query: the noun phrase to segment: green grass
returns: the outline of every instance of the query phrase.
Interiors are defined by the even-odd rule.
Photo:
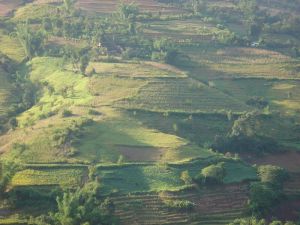
[[[227,162],[226,164],[225,162],[226,177],[225,175],[224,183],[228,184],[229,183],[237,183],[246,180],[254,180],[258,178],[257,175],[256,169],[247,165],[243,164],[244,163]]]
[[[27,68],[31,70],[28,77],[36,84],[43,84],[42,94],[39,99],[36,105],[22,114],[18,118],[19,124],[21,127],[33,124],[38,120],[43,118],[47,118],[51,113],[55,114],[63,109],[68,107],[88,104],[93,99],[89,92],[88,87],[89,79],[81,75],[64,69],[62,60],[58,58],[43,57],[34,59],[29,63],[27,64]],[[47,86],[44,86],[46,82]],[[51,87],[52,91],[49,91]]]
[[[164,149],[161,160],[169,160],[176,161],[199,156],[205,157],[213,154],[191,144],[186,140],[178,137],[178,136],[160,132],[158,130],[147,128],[134,119],[130,119],[124,115],[121,117],[115,117],[111,119],[97,122],[91,125],[86,127],[82,130],[83,134],[78,145],[75,146],[79,152],[76,158],[92,161],[109,162],[116,162],[122,153],[120,150],[124,146],[129,149],[132,147],[128,154],[135,154],[135,151],[142,151],[150,147],[155,151],[155,149]],[[139,161],[147,161],[147,157],[142,155]]]
[[[167,116],[162,113],[150,112],[142,111],[138,111],[129,111],[127,115],[134,116],[138,120],[142,122],[146,126],[164,132],[176,135],[187,139],[195,143],[202,145],[206,143],[212,143],[214,140],[216,135],[226,135],[230,130],[234,121],[229,121],[226,115],[212,114],[197,114],[189,115],[185,114],[169,113]]]
[[[300,108],[299,100],[300,94],[299,88],[300,82],[296,81],[289,81],[287,80],[283,81],[277,80],[253,79],[239,79],[235,80],[215,80],[216,88],[229,95],[244,102],[255,96],[264,98],[270,102],[271,109],[278,110],[289,114],[296,113]]]
[[[182,171],[188,170],[192,177],[200,173],[201,169],[219,159],[213,157],[213,158],[198,160],[189,163],[168,165],[163,164],[153,165],[131,165],[120,167],[100,167],[98,170],[98,175],[102,183],[103,193],[118,192],[122,193],[145,192],[158,192],[167,190],[172,191],[180,190],[186,187],[184,183],[180,178],[180,175]],[[227,172],[225,179],[225,183],[238,183],[250,179],[257,179],[256,173],[255,169],[238,161],[225,161],[225,168]]]

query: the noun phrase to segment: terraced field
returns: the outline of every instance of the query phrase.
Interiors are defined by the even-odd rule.
[[[4,54],[11,59],[17,62],[21,62],[24,60],[25,56],[25,55],[24,51],[19,42],[17,39],[11,36],[10,36],[0,29],[0,52]]]
[[[225,80],[218,80],[214,81],[217,89],[231,96],[244,102],[247,102],[250,98],[255,97],[259,97],[263,98],[268,101],[269,101],[271,109],[279,110],[285,113],[292,113],[299,110],[299,105],[300,94],[299,89],[300,81],[289,81],[287,80],[283,81],[279,81],[260,79],[237,79],[235,80],[227,79]]]
[[[242,185],[230,185],[217,188],[205,189],[201,189],[198,191],[192,191],[180,193],[175,193],[165,192],[160,194],[136,195],[113,197],[112,199],[116,206],[116,215],[120,216],[122,225],[131,224],[148,225],[163,224],[173,225],[186,224],[226,224],[240,215],[245,207],[247,200],[248,186],[240,184]],[[173,201],[176,200],[187,200],[195,204],[194,208],[191,212],[183,211],[179,212],[168,208],[165,203],[167,201]]]
[[[300,79],[299,66],[299,60],[292,58],[289,56],[276,52],[262,49],[234,47],[232,48],[217,48],[199,49],[195,48],[184,48],[183,50],[189,55],[196,65],[196,68],[191,68],[192,72],[192,76],[198,79],[203,80],[221,78],[246,78],[248,77],[263,78],[294,79]]]
[[[180,178],[181,172],[188,170],[191,177],[195,176],[205,167],[218,160],[221,155],[211,155],[204,158],[198,158],[198,160],[170,164],[162,163],[153,164],[149,163],[139,164],[127,164],[111,166],[98,166],[97,176],[102,180],[102,187],[103,193],[108,193],[112,192],[118,194],[142,193],[147,194],[148,192],[175,191],[181,190],[191,186],[185,184]],[[255,169],[238,161],[225,161],[225,170],[229,172],[223,181],[227,184],[236,184],[248,180],[257,180],[257,175]]]
[[[146,109],[151,111],[166,112],[183,112],[187,113],[210,112],[210,113],[223,111],[223,113],[230,110],[234,112],[241,112],[251,109],[247,105],[211,87],[209,87],[199,82],[187,79],[173,79],[161,80],[157,79],[149,82],[147,85],[142,87],[137,96],[118,102],[117,106],[130,109]]]
[[[18,172],[13,178],[11,182],[12,187],[27,186],[48,186],[77,187],[82,185],[83,177],[85,172],[83,167],[74,168],[76,167],[65,168],[61,167],[62,168],[50,168],[44,167],[46,168],[41,168],[35,169],[37,168],[28,169]]]
[[[105,14],[110,13],[116,10],[116,8],[119,2],[116,0],[100,0],[102,1],[96,0],[79,0],[76,5],[77,7],[90,12],[104,13]],[[164,14],[182,13],[185,12],[181,9],[175,8],[175,7],[162,4],[154,0],[134,0],[136,1],[125,0],[124,2],[130,3],[133,2],[137,4],[140,7],[141,11],[149,11],[155,13],[156,13],[160,12]]]
[[[180,43],[196,43],[208,41],[212,41],[217,37],[215,36],[221,35],[229,31],[219,29],[214,25],[207,22],[201,21],[194,19],[187,19],[185,20],[177,20],[161,21],[157,21],[149,22],[144,25],[145,29],[144,31],[146,35],[152,38],[159,38],[163,37],[171,39]]]

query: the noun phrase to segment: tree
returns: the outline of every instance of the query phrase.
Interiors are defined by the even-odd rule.
[[[19,24],[16,28],[16,32],[12,33],[16,35],[20,43],[24,50],[26,56],[28,60],[32,59],[35,54],[39,53],[39,52],[42,48],[45,37],[45,36],[41,31],[37,31],[33,32],[30,30],[28,22],[27,22],[23,24]]]
[[[287,178],[287,174],[283,168],[277,166],[269,165],[263,165],[258,168],[258,174],[261,180],[261,182],[266,183],[272,184],[279,185]]]
[[[86,68],[87,68],[89,64],[89,60],[90,60],[88,56],[86,55],[84,55],[80,57],[80,70],[82,74],[85,74]]]
[[[79,225],[83,224],[96,225],[109,225],[113,223],[114,218],[112,214],[114,210],[114,206],[111,201],[107,199],[103,202],[99,201],[99,191],[100,186],[98,182],[94,181],[86,184],[82,189],[78,189],[74,192],[65,192],[62,197],[57,197],[57,212],[51,215],[51,224],[60,225]]]
[[[222,183],[226,174],[225,168],[224,167],[224,163],[219,163],[215,165],[211,165],[202,169],[200,174],[203,178],[203,182],[206,183]]]
[[[260,217],[266,215],[280,200],[282,195],[281,191],[267,184],[257,182],[250,185],[250,198],[248,208],[249,206],[249,210],[252,215]]]
[[[269,225],[296,225],[295,223],[291,222],[284,222],[286,223],[279,221],[274,221],[270,223],[267,223],[266,220],[262,219],[260,220],[254,217],[250,217],[252,218],[246,218],[233,220],[235,221],[229,224],[230,225]]]
[[[117,13],[121,19],[126,20],[131,19],[135,19],[136,15],[139,13],[139,9],[137,5],[135,3],[127,4],[126,4],[122,2],[118,5]]]
[[[245,19],[245,24],[247,25],[248,29],[248,33],[253,36],[258,36],[260,32],[260,28],[259,24],[256,23],[256,17],[257,9],[258,9],[256,0],[240,0],[239,5],[240,10],[243,12]]]
[[[29,30],[29,26],[27,21],[25,24],[19,24],[16,28],[16,34],[18,39],[24,50],[25,54],[28,59],[31,59],[33,55],[32,49],[31,46],[32,38],[31,34]]]
[[[181,174],[180,179],[187,185],[193,184],[192,183],[192,179],[188,171],[183,171]]]

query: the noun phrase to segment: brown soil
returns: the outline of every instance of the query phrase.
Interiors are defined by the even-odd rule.
[[[242,157],[246,162],[259,165],[268,164],[279,166],[286,169],[291,172],[300,172],[300,152],[290,151],[291,152],[275,153],[264,156],[259,156],[259,157],[251,155],[242,155]]]
[[[188,225],[195,219],[203,219],[200,224],[212,224],[210,220],[214,218],[216,224],[224,224],[224,220],[229,220],[240,217],[246,205],[248,197],[248,184],[236,184],[234,185],[228,185],[212,187],[207,189],[193,190],[181,192],[165,192],[158,194],[152,193],[137,195],[127,195],[113,197],[112,200],[116,206],[116,215],[120,217],[121,223],[125,225],[134,224],[144,225],[149,224],[155,225],[164,224]],[[193,211],[177,211],[171,210],[166,206],[165,201],[172,200],[183,200],[183,199],[191,201],[196,205]],[[218,214],[221,218],[217,219]]]
[[[1,0],[0,3],[0,16],[8,16],[10,12],[11,13],[14,10],[18,8],[19,6],[23,4],[22,0]]]
[[[146,147],[140,146],[130,146],[120,145],[118,146],[117,146],[120,153],[129,161],[160,161],[167,149],[161,148]]]
[[[276,208],[270,217],[274,217],[282,221],[298,221],[299,219],[300,204],[300,200],[290,200],[282,203]]]

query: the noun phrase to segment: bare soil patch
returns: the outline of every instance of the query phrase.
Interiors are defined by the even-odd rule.
[[[274,216],[280,220],[285,221],[298,221],[299,219],[300,204],[300,200],[289,200],[282,202],[274,211],[271,216],[271,217]]]
[[[155,148],[153,147],[133,146],[119,145],[117,146],[119,151],[127,160],[132,161],[158,161],[162,159],[167,149],[161,148]]]
[[[291,172],[300,172],[300,152],[290,151],[289,152],[277,153],[270,154],[265,156],[259,156],[259,157],[251,155],[243,155],[242,158],[247,162],[252,164],[263,165],[267,164],[279,166],[286,169]]]
[[[8,16],[12,11],[16,9],[23,4],[23,1],[21,0],[0,0],[0,16]]]

